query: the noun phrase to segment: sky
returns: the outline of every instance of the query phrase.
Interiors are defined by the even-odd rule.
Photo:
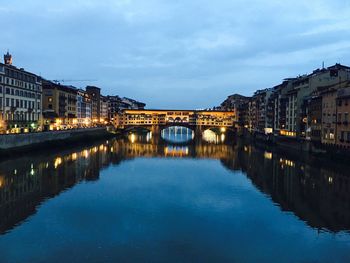
[[[1,33],[0,40],[0,52],[4,53],[9,49],[13,56],[14,65],[38,74],[49,80],[72,80],[65,83],[81,87],[92,85],[100,87],[104,95],[117,95],[129,97],[145,102],[149,108],[197,109],[218,106],[228,95],[236,93],[251,96],[255,90],[268,88],[278,84],[285,78],[304,74],[321,67],[324,60],[326,67],[338,63],[350,65],[350,1],[346,0],[249,0],[74,0],[0,0]]]

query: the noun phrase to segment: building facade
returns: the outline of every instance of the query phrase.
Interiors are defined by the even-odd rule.
[[[350,121],[349,117],[350,109],[350,84],[348,84],[346,88],[340,89],[337,91],[336,106],[337,113],[336,132],[336,145],[342,148],[350,148]]]
[[[12,56],[8,53],[4,55],[4,63],[0,63],[0,133],[14,133],[40,131],[42,128],[42,105],[41,101],[42,93],[42,84],[41,77],[27,71],[22,68],[18,68],[12,65]]]
[[[80,88],[77,92],[77,107],[76,105],[77,113],[77,123],[78,127],[83,128],[91,127],[92,123],[92,116],[91,111],[92,105],[90,95],[85,91],[81,89]]]
[[[46,130],[55,130],[68,129],[77,127],[77,96],[78,90],[71,86],[67,86],[55,83],[50,81],[44,80],[43,83],[43,93],[42,100],[43,110],[44,126]]]
[[[99,123],[102,124],[108,124],[109,122],[108,105],[108,98],[106,96],[102,96],[101,94],[100,101],[100,116]]]
[[[100,120],[101,102],[101,89],[95,86],[87,86],[86,89],[86,91],[89,95],[91,99],[91,107],[92,123],[94,124],[98,124]]]

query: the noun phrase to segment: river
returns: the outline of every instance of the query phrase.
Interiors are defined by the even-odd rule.
[[[318,159],[313,157],[305,158],[282,152],[219,135],[207,134],[205,138],[194,138],[193,133],[171,130],[159,137],[149,134],[131,134],[123,138],[102,141],[86,145],[39,151],[0,161],[0,262],[350,262],[350,166]]]

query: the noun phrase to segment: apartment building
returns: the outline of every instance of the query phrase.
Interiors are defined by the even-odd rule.
[[[77,111],[77,123],[78,127],[91,127],[92,123],[92,112],[91,114],[92,108],[92,104],[90,96],[85,90],[81,89],[80,88],[77,92],[77,107],[76,105]]]
[[[105,124],[109,123],[109,120],[108,115],[109,117],[108,110],[108,98],[106,96],[102,96],[101,94],[100,101],[100,117],[99,121],[101,124]]]
[[[350,148],[350,121],[349,117],[350,109],[350,83],[349,83],[346,88],[339,89],[337,92],[336,105],[337,116],[336,129],[336,145],[341,147],[344,148]]]
[[[72,86],[63,85],[49,81],[43,79],[43,95],[42,99],[43,111],[44,125],[46,130],[54,130],[67,129],[77,127],[77,99],[78,89]]]
[[[12,65],[12,57],[8,52],[4,56],[4,63],[0,63],[0,133],[14,133],[40,131],[42,128],[42,106],[41,102],[42,90],[42,86],[41,77],[38,76],[30,72],[26,71],[22,68],[18,68]]]
[[[96,124],[99,123],[101,114],[100,115],[101,109],[101,89],[95,86],[87,86],[86,89],[86,91],[89,95],[91,99],[91,106],[92,104],[91,110],[92,118],[92,122]]]

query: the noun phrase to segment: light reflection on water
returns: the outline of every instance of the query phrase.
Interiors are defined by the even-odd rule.
[[[182,143],[190,141],[194,139],[194,133],[191,129],[184,127],[179,126],[175,126],[173,127],[169,127],[161,131],[161,137],[165,140],[169,142],[176,143]]]
[[[185,144],[173,145],[157,139],[152,134],[136,135],[127,138],[102,142],[92,146],[22,157],[0,163],[0,246],[2,250],[1,261],[10,262],[181,262],[349,262],[350,252],[350,226],[349,195],[350,179],[348,175],[349,166],[321,161],[299,159],[270,150],[260,149],[239,141],[234,146],[218,141],[192,140]]]

